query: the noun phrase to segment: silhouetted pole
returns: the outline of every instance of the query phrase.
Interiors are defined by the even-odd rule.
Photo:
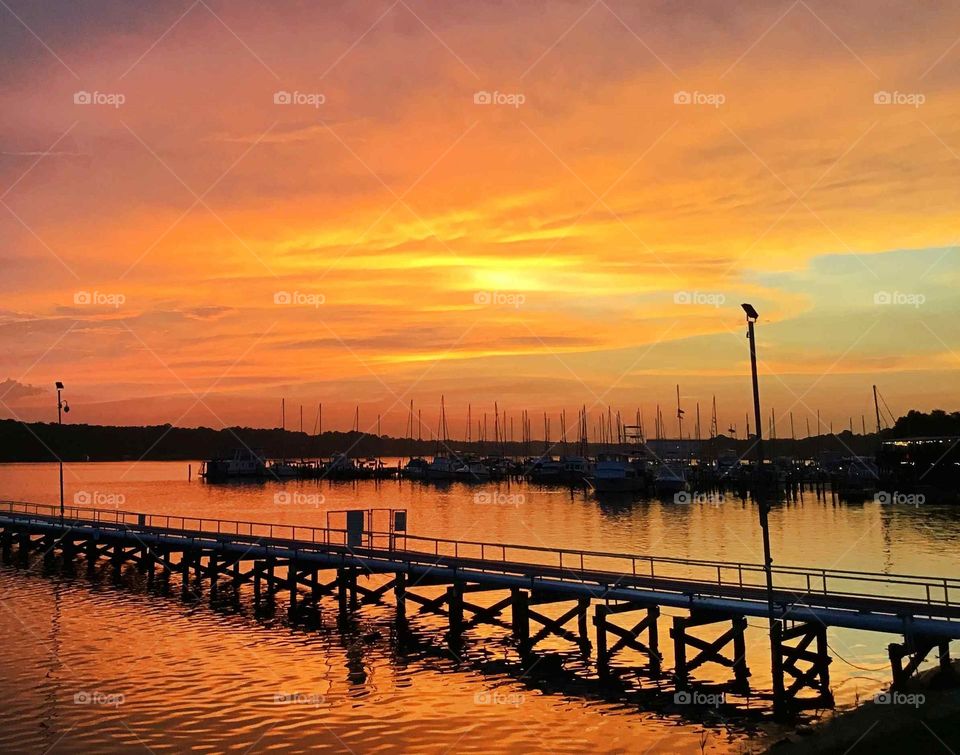
[[[781,714],[784,690],[781,668],[780,639],[780,625],[775,616],[773,593],[772,564],[769,530],[769,506],[766,495],[763,465],[764,461],[761,417],[754,324],[760,317],[751,304],[742,304],[747,319],[751,364],[756,439],[757,481],[756,493],[758,505],[764,555],[764,569],[766,579],[774,695],[774,710],[777,715]]]
[[[60,517],[61,525],[63,525],[65,517],[64,492],[64,481],[62,456],[63,452],[62,433],[62,417],[63,411],[69,411],[69,407],[61,400],[61,393],[64,387],[62,382],[56,381],[57,397],[58,421],[58,442],[59,482],[60,510]]]

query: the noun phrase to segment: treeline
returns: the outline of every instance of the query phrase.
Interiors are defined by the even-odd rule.
[[[906,415],[898,419],[893,430],[893,437],[959,436],[960,436],[960,412],[949,413],[943,410],[937,409],[928,414],[914,410],[909,411]]]
[[[503,443],[448,441],[445,445],[433,440],[419,440],[352,432],[328,431],[316,437],[302,432],[242,427],[219,429],[174,427],[170,425],[144,426],[111,426],[45,423],[24,423],[14,420],[0,420],[0,462],[38,462],[55,460],[58,456],[68,461],[149,460],[174,460],[203,459],[229,456],[235,448],[261,449],[270,458],[314,458],[346,453],[354,457],[394,457],[427,456],[448,451],[487,454],[501,453],[512,456],[539,455],[547,448],[543,441]],[[877,434],[858,435],[846,430],[841,433],[794,440],[790,439],[765,440],[766,457],[793,456],[813,458],[826,454],[875,454],[878,444]],[[912,411],[898,420],[894,429],[884,431],[883,437],[960,434],[960,414],[937,410],[929,414]],[[725,452],[748,454],[753,442],[721,436],[701,442],[702,452],[710,456]],[[651,441],[658,455],[672,452],[693,453],[696,442],[687,440],[681,449],[675,441]],[[577,452],[576,444],[551,444],[550,452],[555,455]],[[600,444],[589,444],[588,453],[593,456],[609,448]]]

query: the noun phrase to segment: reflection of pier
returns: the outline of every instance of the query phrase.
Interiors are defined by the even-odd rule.
[[[334,599],[343,618],[367,604],[383,602],[392,594],[398,619],[406,621],[408,605],[416,604],[418,613],[445,616],[451,642],[460,642],[463,632],[480,623],[508,628],[523,655],[548,638],[562,638],[589,654],[592,647],[589,625],[595,628],[597,670],[604,678],[623,651],[628,649],[646,656],[645,674],[662,676],[658,626],[662,607],[684,612],[673,618],[674,679],[678,687],[687,686],[698,668],[709,662],[730,668],[733,690],[750,689],[744,635],[748,617],[770,616],[762,565],[616,554],[437,539],[408,534],[403,510],[339,512],[345,526],[319,528],[75,508],[69,508],[62,523],[55,506],[4,502],[0,506],[0,543],[4,560],[28,564],[33,551],[49,561],[59,551],[68,569],[81,557],[90,571],[105,557],[118,577],[124,564],[133,562],[149,581],[167,590],[176,575],[184,598],[197,595],[206,581],[212,601],[226,590],[237,600],[248,586],[257,606],[275,604],[278,595],[287,596],[289,616],[296,621],[316,620],[326,598]],[[933,650],[946,666],[950,640],[960,638],[960,580],[775,566],[773,603],[776,621],[773,677],[784,690],[784,703],[799,707],[830,702],[828,626],[881,632],[905,638],[890,646],[894,686],[901,686]],[[490,592],[493,603],[483,606],[475,596]]]

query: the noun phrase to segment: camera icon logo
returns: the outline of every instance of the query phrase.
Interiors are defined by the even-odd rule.
[[[873,300],[875,305],[889,305],[892,301],[892,296],[889,292],[885,291],[879,291],[874,294]]]
[[[692,97],[690,93],[686,91],[681,90],[674,93],[673,100],[674,104],[679,105],[688,105],[692,103]]]
[[[87,305],[91,304],[92,300],[92,296],[90,292],[86,291],[79,291],[75,293],[73,299],[74,303],[78,305]]]
[[[474,93],[474,104],[479,105],[487,105],[492,104],[492,96],[490,92],[481,90]]]
[[[92,96],[90,92],[85,91],[81,91],[74,92],[73,99],[74,104],[81,105],[88,105],[92,103]]]
[[[274,304],[281,305],[288,305],[292,303],[292,296],[290,292],[284,291],[279,291],[274,294],[273,301],[274,299]]]
[[[692,701],[692,697],[690,692],[681,690],[674,693],[674,703],[680,705],[689,705]]]
[[[287,492],[279,492],[274,495],[274,504],[285,505],[291,503],[291,494]]]
[[[874,94],[874,103],[877,105],[888,105],[892,103],[892,96],[890,92],[886,91],[879,91]]]
[[[475,304],[482,305],[489,305],[492,300],[491,294],[488,292],[476,292],[473,298]]]
[[[92,500],[92,496],[90,492],[86,491],[77,491],[74,495],[74,505],[87,505],[91,504]]]
[[[679,291],[674,293],[673,300],[675,304],[679,304],[686,305],[692,303],[692,297],[690,292],[683,291]]]
[[[691,503],[691,494],[685,491],[681,491],[674,494],[674,503],[679,504],[687,504]]]
[[[290,92],[280,90],[275,92],[273,96],[273,100],[274,104],[281,105],[288,105],[292,103],[292,96]]]

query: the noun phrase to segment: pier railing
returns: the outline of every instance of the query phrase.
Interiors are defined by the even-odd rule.
[[[63,521],[70,526],[97,526],[134,531],[159,530],[190,537],[228,537],[244,540],[287,542],[298,548],[326,546],[356,551],[373,551],[402,560],[424,562],[454,560],[481,571],[510,572],[526,571],[525,567],[544,567],[560,579],[624,586],[641,584],[652,589],[683,590],[686,582],[693,593],[715,586],[720,593],[735,589],[765,588],[764,565],[756,563],[719,561],[438,538],[399,532],[366,532],[361,546],[348,546],[348,531],[337,528],[195,517],[66,506]],[[932,616],[960,615],[960,579],[893,573],[877,573],[836,569],[778,565],[772,568],[775,592],[801,603],[807,598],[847,598],[923,604]],[[25,502],[0,502],[0,512],[23,518],[59,521],[60,509],[56,506]]]

